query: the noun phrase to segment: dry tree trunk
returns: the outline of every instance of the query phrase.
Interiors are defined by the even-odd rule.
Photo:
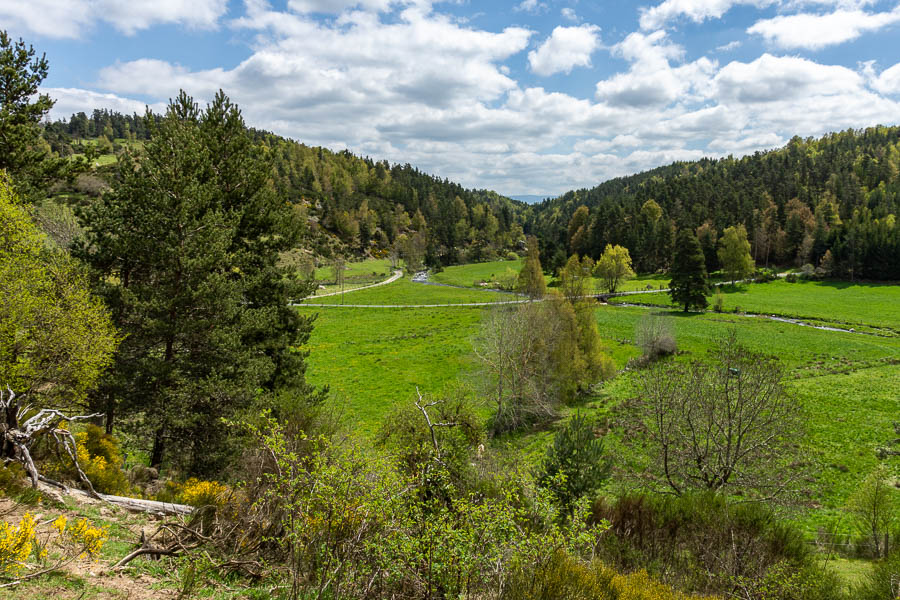
[[[41,409],[32,415],[26,418],[32,407],[22,404],[16,395],[8,385],[6,392],[0,389],[0,418],[0,435],[2,435],[2,451],[0,455],[5,464],[15,461],[23,465],[32,483],[32,487],[37,488],[39,480],[65,489],[62,484],[40,475],[31,455],[30,449],[41,436],[52,436],[59,449],[65,450],[71,459],[81,482],[88,488],[88,495],[102,501],[101,496],[94,490],[93,486],[78,462],[74,437],[70,431],[59,426],[64,422],[85,421],[101,415],[97,414],[89,415],[68,416],[55,409]]]

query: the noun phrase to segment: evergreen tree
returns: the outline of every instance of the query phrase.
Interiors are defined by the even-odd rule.
[[[305,296],[308,289],[277,263],[278,253],[295,245],[300,227],[289,204],[279,200],[268,185],[269,169],[247,134],[240,112],[221,92],[203,112],[183,91],[158,123],[148,115],[151,138],[139,160],[126,156],[120,163],[118,184],[82,216],[90,235],[76,250],[96,270],[98,285],[112,309],[116,323],[127,336],[117,355],[115,367],[96,403],[106,410],[109,429],[118,397],[126,414],[140,415],[152,441],[151,464],[158,466],[169,456],[179,456],[189,472],[210,473],[227,457],[228,439],[221,420],[248,406],[260,393],[291,393],[302,399],[316,396],[304,380],[304,353],[294,350],[307,340],[312,325],[288,306],[291,299]]]
[[[552,492],[561,505],[567,510],[581,497],[597,490],[608,476],[611,468],[611,462],[604,449],[603,438],[595,436],[592,426],[581,413],[576,413],[554,437],[553,444],[548,449],[544,458],[538,478],[538,483]]]
[[[689,229],[682,229],[678,234],[675,253],[671,271],[670,292],[673,302],[684,306],[685,313],[692,307],[703,309],[708,305],[706,297],[710,292],[705,265],[705,258],[698,239]]]

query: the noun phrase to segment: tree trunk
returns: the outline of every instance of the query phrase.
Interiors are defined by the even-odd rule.
[[[157,429],[154,438],[154,442],[151,454],[150,462],[150,466],[158,470],[161,465],[164,451],[163,428],[161,427]]]

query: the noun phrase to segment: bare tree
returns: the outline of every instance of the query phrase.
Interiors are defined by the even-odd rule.
[[[800,475],[796,457],[796,448],[804,433],[801,409],[786,392],[782,384],[784,369],[775,359],[754,353],[740,345],[733,331],[727,338],[721,341],[710,362],[696,362],[686,365],[672,363],[660,364],[643,372],[640,381],[641,397],[636,406],[637,425],[646,433],[646,446],[650,454],[649,475],[655,483],[678,495],[690,490],[727,490],[772,498],[787,490]]]

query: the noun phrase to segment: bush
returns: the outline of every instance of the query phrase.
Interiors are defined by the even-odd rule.
[[[795,283],[798,281],[798,277],[796,273],[792,272],[786,275],[785,280],[786,282],[791,283]]]
[[[76,434],[77,454],[80,465],[96,490],[101,493],[121,495],[129,493],[130,488],[128,479],[122,468],[124,462],[119,449],[118,441],[99,427],[89,423],[83,431]]]
[[[635,332],[635,344],[643,350],[643,359],[648,362],[655,360],[660,357],[672,354],[677,351],[677,343],[669,321],[656,315],[650,314],[643,317],[637,324]]]
[[[702,597],[683,594],[653,579],[643,570],[629,574],[621,574],[597,561],[589,562],[580,561],[563,552],[556,552],[549,560],[531,571],[521,569],[514,572],[501,598],[507,600],[694,600]]]
[[[562,507],[568,512],[576,500],[598,489],[609,474],[610,461],[604,452],[603,438],[594,436],[593,427],[582,414],[576,413],[554,437],[552,446],[547,450],[538,479],[538,483],[551,491]]]
[[[724,295],[721,290],[721,289],[718,285],[715,290],[713,305],[713,310],[718,313],[724,312]]]
[[[880,600],[891,599],[900,597],[900,549],[895,549],[888,557],[876,563],[873,571],[866,582],[854,591],[854,597],[860,600]]]
[[[518,254],[515,252],[511,251],[509,252],[508,252],[506,256],[506,260],[512,261],[516,261],[520,258]]]
[[[611,528],[601,540],[598,556],[618,569],[628,571],[644,569],[681,589],[707,593],[726,593],[739,581],[749,587],[751,582],[765,581],[766,577],[778,578],[769,572],[778,565],[786,573],[796,574],[816,565],[799,529],[777,518],[770,507],[756,503],[729,504],[723,496],[709,493],[672,496],[628,495],[612,501],[598,500],[593,506],[593,519],[607,519]],[[740,595],[752,598],[792,598],[792,596]]]

